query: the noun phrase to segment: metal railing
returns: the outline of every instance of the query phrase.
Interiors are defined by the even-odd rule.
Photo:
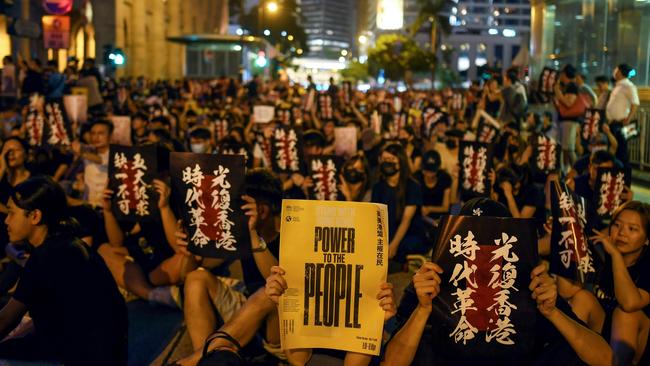
[[[650,169],[650,105],[646,105],[642,104],[637,113],[639,132],[638,138],[632,139],[628,144],[628,150],[630,157],[630,162],[634,167],[645,171]]]

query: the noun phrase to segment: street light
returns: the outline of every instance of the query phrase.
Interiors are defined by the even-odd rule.
[[[273,13],[277,11],[278,10],[278,6],[277,2],[273,1],[271,1],[267,3],[266,7],[268,11]]]
[[[293,35],[288,35],[287,37],[288,41],[293,41],[294,37]]]
[[[360,44],[366,44],[368,40],[367,36],[363,35],[360,35],[358,39]]]
[[[341,55],[343,56],[347,56],[348,52],[348,51],[344,49],[342,50],[341,51]]]

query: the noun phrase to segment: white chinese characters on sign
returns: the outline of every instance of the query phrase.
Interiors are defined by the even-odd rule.
[[[623,172],[618,172],[613,176],[612,172],[605,172],[600,176],[601,182],[599,194],[600,196],[597,212],[600,216],[607,215],[611,215],[622,203],[622,193],[625,187],[625,177]]]
[[[334,201],[337,200],[337,193],[336,174],[337,170],[334,162],[331,158],[324,161],[319,159],[315,159],[311,161],[311,168],[313,173],[312,177],[314,181],[314,192],[316,200],[330,200]]]
[[[145,161],[139,152],[133,156],[133,160],[129,160],[124,152],[116,152],[114,155],[114,166],[117,172],[114,177],[120,182],[117,193],[116,193],[118,208],[122,214],[129,215],[134,208],[136,215],[142,217],[150,215],[149,206],[149,197],[147,192],[148,186],[143,179],[148,169]]]
[[[558,204],[563,216],[558,217],[558,222],[561,228],[560,237],[558,244],[561,248],[560,253],[560,261],[565,268],[569,269],[572,261],[576,261],[579,272],[586,274],[595,271],[589,248],[584,234],[587,221],[586,216],[584,198],[580,197],[577,203],[569,192],[561,190]]]
[[[538,152],[536,159],[536,164],[539,170],[544,171],[549,171],[557,169],[556,145],[554,141],[544,136],[540,135],[537,140],[537,144]]]
[[[54,145],[70,145],[70,140],[66,131],[63,116],[59,104],[56,103],[46,104],[47,119],[50,130],[50,135],[48,141],[49,144]]]
[[[464,155],[463,162],[463,180],[462,185],[465,190],[471,190],[478,193],[485,193],[486,189],[485,182],[485,176],[484,172],[486,168],[487,160],[487,149],[484,147],[479,147],[476,151],[473,145],[469,145],[465,147],[463,154]]]
[[[298,171],[299,169],[298,146],[297,147],[298,139],[295,130],[291,129],[287,130],[279,128],[275,130],[276,159],[278,166],[281,170]]]

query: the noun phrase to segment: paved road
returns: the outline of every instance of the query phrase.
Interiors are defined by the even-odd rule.
[[[646,187],[638,185],[634,185],[633,184],[632,189],[634,193],[634,199],[637,200],[647,203],[650,203],[650,187]]]

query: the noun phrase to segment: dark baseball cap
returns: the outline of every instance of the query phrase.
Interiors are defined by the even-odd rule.
[[[435,150],[431,150],[426,152],[423,156],[422,165],[422,170],[428,171],[435,172],[439,170],[441,163],[441,158],[439,153]]]

